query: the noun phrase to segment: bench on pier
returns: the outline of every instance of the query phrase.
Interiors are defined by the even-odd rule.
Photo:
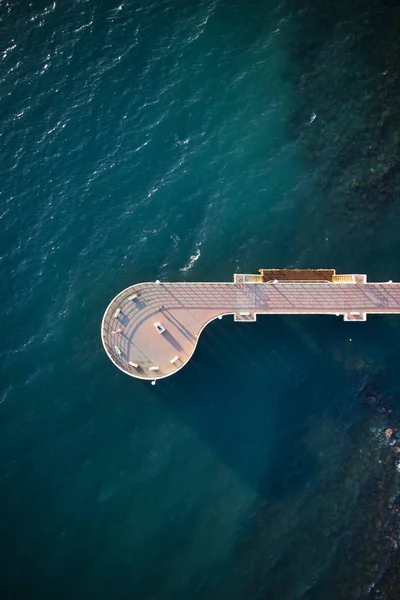
[[[366,313],[364,312],[352,311],[344,314],[344,321],[366,321]]]
[[[163,334],[161,333],[165,332],[165,328],[161,323],[157,322],[155,322],[154,325],[158,333]]]
[[[234,314],[234,321],[247,322],[252,322],[256,321],[256,314],[249,311],[241,311],[239,312]]]

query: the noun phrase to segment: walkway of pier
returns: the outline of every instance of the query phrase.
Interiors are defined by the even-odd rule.
[[[147,380],[154,380],[172,375],[185,365],[194,353],[201,331],[209,322],[225,315],[233,315],[236,322],[254,322],[259,314],[329,314],[343,317],[349,321],[365,321],[367,314],[387,314],[400,313],[400,283],[367,283],[365,275],[334,276],[332,281],[303,281],[267,280],[259,275],[236,275],[233,283],[175,283],[163,282],[141,283],[127,288],[112,300],[104,315],[101,330],[102,341],[107,354],[114,364],[128,375]],[[154,324],[160,324],[160,333]]]

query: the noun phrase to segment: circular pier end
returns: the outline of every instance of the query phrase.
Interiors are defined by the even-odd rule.
[[[187,363],[195,350],[200,333],[207,323],[220,315],[223,311],[218,307],[213,308],[196,294],[190,293],[187,285],[157,282],[153,283],[145,283],[134,285],[124,290],[114,298],[107,308],[102,321],[101,332],[102,343],[109,358],[119,369],[130,376],[154,382],[158,379],[167,377],[175,373]],[[207,291],[201,287],[194,290],[203,293]]]

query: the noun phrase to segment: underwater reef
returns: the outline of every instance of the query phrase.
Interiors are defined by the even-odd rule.
[[[288,127],[291,135],[300,140],[304,158],[319,192],[325,200],[316,218],[336,220],[345,233],[373,234],[376,223],[391,209],[400,215],[400,107],[398,101],[400,90],[400,37],[397,26],[400,21],[400,6],[393,1],[373,1],[366,3],[358,1],[331,3],[318,0],[308,3],[297,0],[290,0],[289,4],[296,15],[297,28],[287,32],[289,60],[286,74],[293,86],[293,104]]]

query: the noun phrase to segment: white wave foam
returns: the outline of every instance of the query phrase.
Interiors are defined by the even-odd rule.
[[[76,29],[74,29],[74,33],[76,33],[85,29],[93,24],[93,18],[87,23],[82,25]]]
[[[17,46],[18,45],[14,44],[10,46],[6,49],[7,50],[2,51],[2,55],[3,61],[6,57],[7,58],[8,53],[15,49]]]
[[[181,272],[186,272],[190,270],[193,266],[196,261],[197,261],[201,254],[200,247],[201,243],[197,246],[195,254],[191,255],[189,259],[189,261],[187,265],[180,269]]]

